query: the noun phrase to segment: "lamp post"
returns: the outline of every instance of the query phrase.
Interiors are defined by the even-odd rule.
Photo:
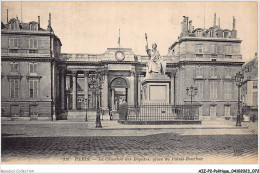
[[[197,87],[189,86],[191,87],[187,87],[186,89],[187,95],[191,97],[191,107],[192,105],[192,100],[195,95],[197,95],[197,89],[198,91]]]
[[[195,95],[197,95],[197,87],[189,86],[191,87],[187,87],[186,89],[187,95],[191,97],[191,111],[189,117],[190,115],[190,119],[194,119],[193,115],[192,117],[193,111],[192,100]]]
[[[97,111],[96,116],[96,128],[102,128],[100,117],[100,95],[102,94],[100,94],[102,83],[102,79],[103,81],[102,77],[101,72],[98,71],[96,75],[96,78],[95,79],[91,79],[90,83],[90,87],[94,92],[97,98],[96,107]],[[87,117],[87,112],[86,115]]]
[[[88,98],[85,98],[85,102],[86,116],[85,121],[88,121],[88,117],[87,113],[88,107]]]
[[[235,78],[236,84],[238,87],[238,106],[237,117],[236,126],[241,126],[241,120],[240,105],[240,89],[242,85],[242,81],[244,77],[243,74],[242,74],[239,72],[237,72]]]

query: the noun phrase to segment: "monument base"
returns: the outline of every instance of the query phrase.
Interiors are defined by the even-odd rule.
[[[142,95],[142,103],[145,104],[154,103],[154,104],[158,103],[162,103],[169,104],[170,102],[170,88],[171,82],[170,78],[166,75],[155,73],[151,73],[153,74],[148,74],[142,82],[141,81],[143,91]]]

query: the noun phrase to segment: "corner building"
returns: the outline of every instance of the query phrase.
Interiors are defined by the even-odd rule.
[[[108,48],[103,54],[65,54],[60,52],[61,43],[51,27],[51,16],[49,16],[49,24],[47,30],[40,28],[40,20],[38,16],[38,22],[22,23],[17,19],[12,19],[6,24],[2,24],[2,118],[10,119],[14,118],[25,119],[71,119],[75,116],[84,120],[84,110],[95,111],[98,103],[106,114],[109,110],[116,112],[118,108],[120,99],[124,98],[128,104],[134,106],[142,104],[143,92],[141,82],[146,75],[146,64],[149,56],[136,55],[131,48]],[[234,76],[240,69],[243,64],[240,48],[241,41],[237,37],[237,32],[235,28],[235,19],[233,19],[233,30],[222,29],[215,23],[210,29],[194,28],[188,18],[184,16],[181,33],[177,41],[169,47],[169,54],[161,57],[167,62],[166,73],[171,79],[169,95],[169,101],[171,105],[190,103],[190,98],[186,94],[186,88],[192,86],[198,87],[198,93],[193,100],[200,106],[199,110],[201,119],[223,117],[232,117],[237,115],[237,87],[234,80]],[[102,81],[101,94],[96,96],[94,85],[97,74],[102,74]]]

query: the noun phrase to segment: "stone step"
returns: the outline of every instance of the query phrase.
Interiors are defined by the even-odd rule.
[[[67,120],[74,121],[85,121],[86,119],[86,112],[82,112],[81,110],[81,112],[75,111],[69,111],[68,113]],[[96,119],[96,111],[88,111],[87,114],[88,120],[91,121],[95,121]]]

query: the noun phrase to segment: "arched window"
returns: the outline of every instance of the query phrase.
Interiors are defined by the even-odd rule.
[[[15,21],[14,20],[11,24],[11,30],[17,30],[17,25]]]

